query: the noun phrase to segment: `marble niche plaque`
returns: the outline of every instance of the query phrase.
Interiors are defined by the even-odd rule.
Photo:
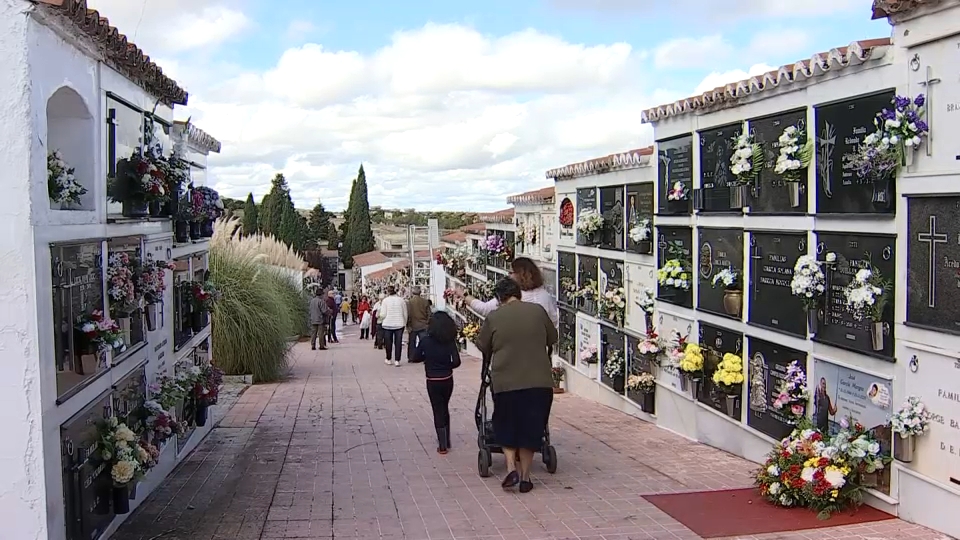
[[[960,196],[947,197],[911,197],[907,199],[908,219],[907,244],[907,307],[906,324],[960,334],[960,218]]]
[[[112,398],[111,392],[107,391],[60,427],[66,531],[68,540],[84,540],[100,537],[114,518],[112,506],[112,483],[109,464],[101,462],[95,454],[99,422],[112,414],[111,406]]]
[[[625,340],[625,335],[610,327],[606,326],[600,326],[601,351],[600,380],[605,385],[619,394],[624,394],[626,361]],[[623,356],[624,370],[617,375],[612,377],[607,374],[605,367],[607,363],[609,356],[612,351],[617,351]]]
[[[674,287],[657,285],[657,298],[663,301],[689,308],[693,308],[693,281],[694,277],[692,267],[692,229],[688,227],[660,227],[656,228],[658,241],[657,258],[657,269],[662,268],[666,261],[675,258],[682,259],[685,269],[689,270],[688,275],[690,282],[689,289],[683,291]]]
[[[747,370],[747,394],[748,406],[747,425],[776,440],[780,440],[790,434],[795,427],[788,412],[777,409],[774,405],[780,386],[785,378],[788,368],[793,361],[798,361],[804,372],[807,372],[807,358],[804,352],[756,338],[749,337],[749,355],[745,359]]]
[[[558,251],[557,264],[558,286],[558,300],[561,304],[574,305],[575,301],[571,296],[569,291],[564,287],[569,283],[576,287],[577,274],[576,257],[575,253],[563,251]]]
[[[690,214],[692,209],[693,171],[693,158],[692,154],[693,142],[693,136],[689,134],[667,140],[657,141],[658,155],[658,213],[669,214]],[[682,202],[669,202],[667,195],[670,190],[678,182],[682,183],[688,191],[688,198]]]
[[[730,160],[735,147],[734,139],[740,135],[743,129],[743,124],[739,122],[734,124],[712,128],[698,132],[700,143],[700,167],[702,202],[701,212],[731,212],[729,184],[734,178],[731,168]]]
[[[922,94],[925,98],[926,113],[924,119],[929,124],[930,136],[916,153],[913,166],[908,168],[910,174],[951,173],[960,173],[960,146],[957,142],[960,138],[960,79],[957,75],[957,66],[960,62],[960,35],[954,34],[944,38],[932,41],[910,48],[906,56],[912,60],[915,54],[919,62],[917,70],[906,70],[909,90],[903,94],[913,99]]]
[[[600,238],[600,247],[604,249],[623,250],[625,234],[625,217],[624,190],[623,186],[600,187],[600,212],[604,219],[604,224]]]
[[[628,251],[648,255],[653,255],[653,225],[654,203],[654,183],[649,183],[626,185],[627,205],[626,242]],[[647,232],[647,237],[638,241],[633,240],[630,234],[631,228],[638,227],[638,232],[643,229],[645,224]]]
[[[787,126],[794,126],[806,131],[807,123],[807,109],[799,109],[749,121],[749,128],[755,137],[755,141],[764,148],[764,168],[760,171],[757,193],[751,202],[750,214],[770,214],[795,213],[806,214],[808,205],[807,198],[808,181],[805,172],[799,185],[800,195],[799,206],[792,206],[789,185],[775,171],[775,165],[780,152],[779,138]]]
[[[894,301],[896,297],[897,279],[895,259],[896,236],[886,235],[854,234],[817,232],[817,260],[824,261],[828,253],[835,253],[838,261],[833,265],[825,264],[826,288],[823,317],[815,340],[857,352],[892,360],[894,355]],[[883,317],[883,348],[879,352],[873,349],[870,330],[871,322],[867,319],[859,321],[847,310],[844,290],[859,269],[871,266],[878,269],[883,278],[892,281]]]
[[[749,323],[800,337],[806,337],[806,321],[802,303],[799,297],[792,295],[791,284],[794,266],[799,257],[807,253],[807,235],[803,233],[751,232],[750,237],[749,279],[747,289],[749,296]]]
[[[600,282],[598,268],[598,261],[597,257],[578,255],[578,284],[580,289],[585,288],[592,280],[599,288]],[[597,303],[595,299],[589,299],[579,298],[577,304],[579,310],[594,316],[597,314]]]
[[[739,276],[741,291],[744,283],[743,260],[743,231],[738,229],[701,228],[699,230],[699,240],[696,274],[698,281],[698,296],[697,309],[728,317],[739,319],[739,313],[729,313],[725,309],[724,301],[725,289],[721,283],[714,287],[712,282],[715,275],[725,269],[732,268]]]
[[[908,352],[916,356],[918,368],[915,373],[907,371],[906,376],[906,395],[922,396],[922,400],[933,416],[929,431],[917,439],[915,458],[911,465],[914,470],[954,489],[960,486],[960,358],[916,350]]]
[[[729,353],[743,356],[743,335],[738,332],[700,322],[699,327],[699,342],[704,352],[704,371],[705,375],[699,393],[696,397],[699,402],[729,416],[735,420],[740,422],[742,407],[742,398],[738,399],[732,415],[726,413],[726,395],[712,382],[712,375],[716,370],[724,354]]]
[[[886,209],[875,206],[872,201],[874,187],[872,182],[860,179],[856,174],[851,163],[851,157],[864,137],[875,130],[873,122],[876,114],[889,105],[894,94],[892,90],[858,97],[836,103],[815,107],[815,128],[816,206],[817,213],[851,214],[864,213],[893,213],[895,204]],[[895,194],[895,181],[888,199],[893,202]]]
[[[599,211],[598,204],[597,189],[593,187],[589,188],[583,188],[577,189],[576,215],[574,217],[574,230],[576,230],[576,222],[580,213],[587,209],[593,209]],[[576,241],[578,245],[587,245],[588,243],[599,239],[599,235],[594,235],[596,238],[588,238],[579,232],[576,232]]]

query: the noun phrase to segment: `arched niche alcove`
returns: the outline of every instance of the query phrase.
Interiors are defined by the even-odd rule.
[[[74,168],[74,177],[86,189],[86,193],[81,196],[79,205],[64,205],[63,209],[95,211],[94,188],[97,150],[95,121],[82,97],[72,88],[64,86],[53,93],[48,100],[46,107],[47,129],[47,153],[58,151],[68,167]],[[61,209],[61,205],[51,201],[51,209]]]

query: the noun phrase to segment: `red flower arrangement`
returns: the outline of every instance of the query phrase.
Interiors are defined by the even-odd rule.
[[[572,202],[569,198],[565,198],[561,204],[560,210],[559,223],[565,228],[569,228],[573,226],[575,217],[574,216],[574,206]]]
[[[194,396],[199,404],[213,405],[218,403],[219,391],[223,381],[224,372],[212,364],[208,364],[202,371],[197,381],[194,386]]]
[[[438,265],[442,266],[446,266],[447,265],[447,261],[442,252],[437,252],[435,259]]]

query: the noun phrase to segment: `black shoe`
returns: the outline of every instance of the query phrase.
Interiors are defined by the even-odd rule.
[[[311,349],[312,350],[317,350],[316,346],[312,346]]]
[[[519,481],[519,493],[527,493],[532,490],[534,486],[532,482],[528,480],[524,481]]]
[[[508,489],[512,488],[517,485],[520,481],[519,473],[516,471],[512,471],[505,477],[501,484],[503,489]]]
[[[441,454],[447,454],[448,445],[447,444],[448,432],[447,428],[436,428],[436,431],[438,439],[438,445],[437,452]]]

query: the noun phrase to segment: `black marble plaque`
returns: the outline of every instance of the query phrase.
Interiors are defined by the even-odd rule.
[[[63,473],[65,517],[68,540],[83,540],[99,538],[113,519],[112,502],[112,483],[109,464],[102,463],[95,454],[98,432],[97,423],[111,415],[112,396],[108,390],[61,426],[60,433]]]
[[[894,213],[895,204],[886,209],[875,207],[871,201],[873,190],[872,182],[859,179],[852,166],[850,157],[864,137],[875,130],[873,122],[876,114],[889,105],[895,93],[891,91],[857,97],[841,102],[815,107],[815,149],[817,202],[816,213]],[[895,196],[895,181],[892,188],[891,197]]]
[[[738,229],[718,229],[701,227],[699,230],[697,267],[698,291],[697,309],[728,317],[739,319],[739,315],[735,313],[726,313],[724,306],[724,299],[725,289],[721,283],[715,287],[712,282],[715,275],[724,269],[731,268],[735,270],[738,275],[741,291],[743,286],[743,231]]]
[[[653,225],[654,203],[654,183],[643,183],[626,185],[627,205],[626,245],[628,251],[649,255],[653,255]],[[646,240],[637,242],[630,237],[630,229],[644,221],[649,232]]]
[[[598,261],[597,257],[578,255],[578,285],[581,289],[585,287],[592,281],[599,287],[599,276]],[[596,317],[597,311],[597,304],[595,299],[587,299],[581,298],[578,302],[578,309]]]
[[[807,210],[807,181],[805,175],[800,183],[800,204],[796,208],[791,205],[789,188],[783,178],[775,172],[775,165],[780,152],[779,138],[786,127],[791,126],[806,130],[807,124],[807,109],[800,109],[748,121],[749,128],[754,135],[755,141],[763,147],[765,159],[763,168],[760,173],[757,192],[751,203],[750,213],[798,213],[805,214]]]
[[[607,249],[624,250],[625,218],[624,188],[619,186],[600,187],[600,210],[604,220],[604,225],[601,237],[600,248]]]
[[[576,335],[577,327],[575,310],[565,307],[561,307],[559,311],[559,334],[558,349],[560,357],[569,364],[575,365],[576,361]]]
[[[806,233],[752,232],[750,238],[749,280],[745,291],[749,292],[749,321],[753,324],[800,337],[806,337],[806,320],[801,299],[792,294],[791,285],[794,265],[799,257],[807,253],[807,237]]]
[[[690,287],[687,291],[681,291],[673,287],[661,287],[658,283],[657,292],[657,298],[663,301],[689,308],[693,308],[693,300],[692,293],[694,276],[691,267],[693,258],[692,253],[693,242],[692,237],[692,229],[688,227],[666,227],[662,226],[656,228],[658,245],[657,254],[657,269],[662,268],[666,261],[675,258],[683,259],[685,269],[689,269]]]
[[[136,432],[142,431],[144,419],[141,408],[146,399],[146,393],[147,387],[145,366],[141,366],[116,383],[113,388],[113,407],[115,414],[121,422],[125,423]]]
[[[574,230],[576,230],[576,223],[580,213],[587,209],[594,209],[599,211],[598,205],[597,192],[597,188],[583,188],[577,189],[577,194],[576,215],[574,218]],[[589,240],[577,230],[576,235],[578,244],[587,244]]]
[[[690,214],[692,207],[691,201],[693,186],[692,152],[693,144],[693,136],[688,134],[678,137],[657,142],[658,154],[658,183],[659,187],[658,208],[658,213],[675,214]],[[687,189],[689,194],[687,201],[680,205],[668,204],[667,195],[671,188],[677,182],[681,182]]]
[[[699,326],[700,344],[704,352],[704,377],[700,391],[697,397],[698,401],[722,413],[726,414],[725,394],[713,383],[712,378],[724,354],[729,353],[743,356],[743,334],[701,322]],[[741,417],[742,403],[738,399],[732,418],[739,421]]]
[[[609,327],[601,325],[600,329],[601,347],[601,355],[600,374],[601,382],[616,392],[622,394],[624,393],[626,366],[625,335],[622,333]],[[615,350],[624,355],[624,369],[621,374],[615,377],[611,377],[606,374],[605,367],[609,353]]]
[[[706,212],[731,212],[730,204],[729,183],[735,179],[731,169],[730,160],[735,148],[734,138],[740,136],[744,124],[738,123],[708,129],[698,132],[700,143],[700,157],[701,189],[703,200],[701,211]]]
[[[624,273],[623,262],[613,259],[601,258],[600,261],[601,281],[603,281],[603,276],[606,276],[606,286],[607,288],[624,286]]]
[[[894,326],[893,321],[896,292],[895,235],[850,234],[817,232],[817,252],[819,260],[824,261],[828,253],[835,253],[838,261],[833,265],[826,265],[825,271],[827,292],[825,298],[823,319],[815,339],[825,343],[859,352],[892,359],[894,355]],[[891,287],[883,318],[884,337],[882,351],[873,351],[869,319],[857,321],[846,308],[844,290],[858,270],[869,264],[880,271],[882,277],[891,281]]]
[[[573,252],[558,251],[558,261],[557,265],[558,283],[558,300],[563,304],[572,305],[575,303],[570,296],[570,292],[563,286],[571,281],[575,286],[578,274],[576,263],[576,256]]]
[[[798,361],[806,373],[806,356],[804,352],[755,338],[749,337],[749,357],[745,359],[747,370],[747,392],[748,408],[747,425],[779,441],[790,434],[795,426],[791,422],[788,412],[776,409],[773,405],[777,397],[780,386],[785,377],[789,365],[794,361]]]
[[[960,334],[960,217],[960,196],[946,197],[912,197],[907,199],[908,217],[907,248],[908,279],[906,320],[908,324]]]

